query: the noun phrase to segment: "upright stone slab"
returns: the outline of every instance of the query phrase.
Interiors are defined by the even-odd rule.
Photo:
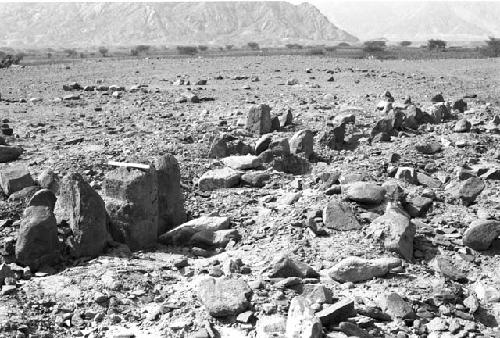
[[[69,173],[61,181],[59,190],[60,194],[56,204],[55,212],[59,221],[67,220],[74,234],[70,240],[71,252],[74,257],[90,256],[97,256],[103,251],[109,238],[107,227],[107,218],[105,206],[103,201],[99,194],[88,184],[80,174],[76,173]]]
[[[56,220],[52,211],[49,207],[43,206],[30,206],[24,211],[20,226],[16,243],[15,253],[17,263],[22,265],[29,266],[32,270],[36,270],[44,265],[49,265],[54,263],[58,260],[59,251]]]
[[[253,106],[250,108],[247,116],[246,127],[249,131],[262,135],[271,132],[271,118],[270,113],[271,109],[268,105],[264,104]]]
[[[110,229],[113,239],[119,242],[127,244],[131,250],[137,250],[151,247],[155,245],[158,237],[158,182],[155,168],[145,171],[137,169],[121,167],[106,174],[104,185],[105,205],[110,218]]]
[[[173,155],[166,155],[156,159],[155,164],[158,183],[158,214],[159,218],[158,225],[158,236],[186,221],[186,213],[184,207],[184,197],[181,190],[180,181],[180,171],[179,164]]]

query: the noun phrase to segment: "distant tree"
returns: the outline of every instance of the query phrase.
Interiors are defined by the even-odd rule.
[[[386,47],[386,43],[385,41],[377,40],[374,40],[370,41],[365,41],[364,44],[363,50],[366,52],[371,53],[382,52],[384,51]]]
[[[337,46],[328,46],[324,48],[326,49],[325,50],[328,52],[335,52],[337,48]]]
[[[197,47],[195,46],[178,46],[176,47],[178,54],[183,55],[195,55],[198,51]]]
[[[248,42],[247,44],[250,49],[255,50],[259,50],[260,48],[259,44],[255,42]]]
[[[151,48],[151,46],[147,45],[138,45],[136,46],[130,50],[130,54],[133,56],[137,56],[140,54],[148,54]]]
[[[427,44],[427,48],[431,50],[441,49],[445,49],[446,47],[446,42],[442,40],[436,39],[430,39]]]
[[[109,51],[108,48],[107,48],[103,46],[102,46],[98,48],[98,52],[104,57],[106,57]]]
[[[230,50],[233,49],[234,45],[230,44],[229,44],[225,46],[226,50]]]
[[[500,56],[500,38],[489,37],[489,40],[486,41],[487,46],[484,47],[480,49],[481,54],[482,54],[489,57],[496,57]]]
[[[407,47],[411,45],[413,43],[410,41],[408,41],[404,40],[406,41],[401,41],[400,44],[400,46],[405,47]]]
[[[307,54],[310,55],[324,55],[324,47],[320,46],[313,46],[307,50]]]
[[[199,51],[204,52],[208,50],[208,46],[204,45],[198,45],[198,49]]]

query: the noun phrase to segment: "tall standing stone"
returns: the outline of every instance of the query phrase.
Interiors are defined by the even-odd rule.
[[[19,230],[15,250],[16,260],[19,264],[28,266],[35,271],[43,265],[49,265],[55,263],[58,257],[59,252],[56,220],[52,211],[49,207],[43,206],[30,206],[24,211]]]
[[[184,197],[181,190],[180,181],[180,171],[179,164],[173,155],[166,155],[156,159],[155,165],[158,184],[158,215],[159,219],[158,224],[158,236],[186,221],[186,213],[184,207]]]
[[[249,131],[260,134],[265,134],[271,132],[271,117],[270,113],[271,109],[268,105],[264,104],[253,106],[250,108],[247,116],[246,127]]]
[[[66,220],[72,229],[73,235],[70,241],[70,245],[72,253],[75,257],[88,256],[97,256],[103,251],[109,238],[107,227],[107,218],[105,206],[103,201],[99,194],[88,184],[80,174],[76,173],[69,173],[61,181],[59,190],[60,194],[56,204],[56,214],[59,221]]]
[[[300,130],[293,135],[289,142],[290,146],[290,151],[294,154],[302,154],[305,158],[309,159],[313,153],[314,137],[312,130]]]
[[[113,239],[119,242],[127,244],[133,250],[137,250],[154,246],[158,236],[158,183],[156,170],[152,169],[144,171],[137,169],[121,167],[106,174],[104,185],[105,205],[110,218],[110,229]]]

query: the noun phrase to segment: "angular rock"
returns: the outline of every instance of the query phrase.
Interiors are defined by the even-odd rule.
[[[20,147],[10,146],[4,145],[0,145],[0,163],[5,163],[9,162],[14,161],[20,157],[24,150]]]
[[[240,179],[243,173],[230,168],[226,168],[210,170],[202,175],[198,182],[199,189],[203,191],[209,191],[224,188],[231,188],[236,186],[240,184]]]
[[[364,182],[355,182],[350,184],[345,188],[347,188],[346,195],[349,200],[359,203],[370,204],[380,204],[384,200],[385,194],[385,190],[381,187],[376,184],[372,183]]]
[[[369,334],[366,330],[361,328],[357,325],[351,322],[341,322],[339,325],[339,330],[349,337],[366,338],[372,338],[373,336]]]
[[[359,223],[354,214],[352,208],[348,204],[340,202],[335,201],[331,201],[326,206],[323,211],[323,222],[327,228],[338,230],[358,230],[362,228],[361,224]]]
[[[59,256],[59,245],[56,220],[52,211],[49,207],[41,206],[31,206],[24,211],[19,230],[15,248],[16,262],[22,265],[29,266],[32,270],[36,270],[44,265],[50,265],[56,263]]]
[[[306,278],[310,277],[313,278],[318,276],[318,273],[311,267],[305,263],[299,261],[289,257],[287,255],[283,255],[277,259],[274,263],[270,272],[270,277],[275,278],[282,277],[280,278],[295,277]]]
[[[238,241],[241,237],[239,233],[236,229],[228,229],[226,230],[215,230],[217,231],[210,230],[206,230],[195,233],[191,238],[190,241],[192,245],[204,248],[221,247],[225,247],[231,240]]]
[[[406,182],[410,184],[414,184],[417,183],[417,174],[414,168],[410,167],[399,167],[396,173],[395,178],[402,181]]]
[[[59,176],[52,171],[53,170],[47,169],[40,173],[40,174],[37,179],[38,183],[42,188],[51,190],[55,195],[59,194]]]
[[[275,314],[275,315],[266,316],[260,317],[256,324],[256,334],[255,338],[285,338],[286,326],[286,317],[284,316]]]
[[[273,139],[273,135],[271,134],[267,134],[262,136],[257,140],[255,147],[255,154],[258,155],[259,155],[266,150],[267,150]]]
[[[471,123],[466,119],[462,119],[458,121],[457,121],[454,127],[454,131],[457,132],[461,133],[464,132],[469,132],[471,128]]]
[[[316,315],[320,320],[322,324],[326,326],[335,325],[350,318],[355,316],[356,312],[354,306],[354,300],[347,298],[345,298],[325,308],[316,314]]]
[[[166,155],[156,159],[155,164],[158,186],[158,235],[162,234],[171,229],[185,222],[187,217],[184,207],[184,197],[181,190],[180,181],[180,171],[179,164],[173,155]]]
[[[424,215],[429,210],[433,203],[433,202],[432,198],[422,197],[419,196],[412,199],[408,202],[403,205],[405,209],[411,217],[420,217]]]
[[[401,266],[402,262],[400,259],[392,258],[384,258],[368,260],[353,256],[352,256],[344,259],[327,271],[330,277],[340,282],[356,282],[369,280],[375,277],[381,277],[385,275],[393,268]]]
[[[378,217],[371,223],[370,228],[371,232],[375,234],[375,237],[383,240],[384,246],[387,250],[394,251],[398,253],[407,260],[412,261],[413,259],[413,242],[416,231],[415,226],[406,215],[399,211],[391,208],[389,208],[383,215]]]
[[[490,220],[476,220],[471,223],[468,228],[465,232],[463,236],[463,244],[473,249],[478,251],[487,250],[491,245],[493,241],[500,236],[500,221]]]
[[[421,173],[417,173],[417,175],[416,175],[418,183],[422,185],[423,186],[431,188],[440,188],[442,184],[441,183],[440,181],[429,176],[425,174]]]
[[[17,165],[13,166],[7,166],[0,170],[0,185],[7,196],[17,191],[19,191],[27,187],[34,186],[35,183],[27,169],[27,168],[21,165]]]
[[[472,204],[484,189],[485,187],[484,181],[480,178],[476,177],[472,177],[461,183],[458,192],[458,197],[466,204]]]
[[[299,296],[292,298],[289,308],[286,329],[286,336],[292,338],[322,338],[323,336],[321,321],[315,316],[314,311],[311,307],[311,303],[306,298]]]
[[[431,155],[429,154],[434,154],[441,151],[441,144],[437,142],[433,141],[429,141],[427,142],[421,142],[416,144],[415,147],[416,150],[421,153]]]
[[[328,304],[332,303],[332,291],[325,286],[321,284],[305,284],[303,287],[302,295],[312,303]]]
[[[260,158],[254,155],[239,155],[241,156],[233,155],[235,156],[230,156],[222,159],[222,162],[227,166],[233,169],[238,170],[243,170],[254,169],[259,168],[262,164]]]
[[[158,201],[158,184],[156,170],[152,169],[145,171],[122,167],[106,173],[104,185],[105,206],[110,218],[110,231],[114,240],[121,243],[127,244],[131,250],[137,250],[151,247],[155,245],[158,235],[159,212]]]
[[[293,124],[293,117],[292,110],[289,108],[288,108],[286,113],[282,114],[279,118],[280,122],[280,127],[283,128],[285,127]]]
[[[271,132],[271,115],[270,117],[271,108],[265,104],[261,104],[256,106],[251,107],[247,115],[246,128],[250,131],[254,133],[261,134],[265,134]]]
[[[309,130],[300,130],[293,135],[289,142],[290,146],[290,150],[292,154],[299,155],[299,154],[303,155],[308,160],[313,153],[314,137],[313,132]]]
[[[61,182],[60,189],[60,194],[56,204],[56,214],[59,221],[66,220],[70,226],[73,234],[70,240],[71,254],[76,257],[87,256],[97,256],[102,252],[108,241],[109,237],[107,229],[107,216],[104,202],[100,196],[83,178],[79,173],[70,173],[65,176]]]
[[[234,316],[244,311],[248,308],[250,299],[252,292],[250,288],[244,280],[221,278],[222,279],[206,278],[199,281],[197,287],[198,294],[201,301],[211,316],[218,317]]]

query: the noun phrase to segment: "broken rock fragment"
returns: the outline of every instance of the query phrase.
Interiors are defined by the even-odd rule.
[[[260,167],[261,163],[260,158],[254,155],[233,155],[235,156],[230,156],[222,159],[222,162],[227,166],[233,169],[238,170],[242,170],[255,169]]]
[[[356,230],[361,229],[361,225],[356,218],[351,207],[346,203],[339,202],[335,201],[331,201],[326,206],[323,211],[323,222],[327,228],[338,230]]]
[[[275,278],[279,277],[283,278],[292,277],[296,277],[305,278],[309,277],[313,278],[318,276],[318,273],[311,267],[305,263],[301,262],[290,257],[286,255],[283,255],[275,261],[271,269],[270,276],[271,278]]]
[[[4,167],[0,172],[0,185],[7,196],[13,193],[28,187],[35,185],[35,183],[30,174],[25,166],[17,165]]]
[[[305,298],[301,296],[297,296],[292,299],[289,306],[286,328],[286,336],[292,338],[319,338],[323,337],[321,321],[315,316],[314,311],[311,307],[312,304]]]
[[[372,183],[364,182],[355,182],[346,186],[346,195],[349,200],[359,203],[370,204],[380,204],[384,200],[385,194],[385,190],[381,187],[376,184]]]
[[[271,114],[270,116],[271,109],[268,105],[264,104],[259,104],[261,105],[252,106],[249,110],[247,115],[246,128],[250,131],[262,135],[271,132]]]
[[[203,216],[201,217],[182,224],[160,236],[159,241],[164,244],[181,245],[189,244],[194,235],[200,232],[210,232],[214,233],[220,230],[225,230],[229,228],[230,224],[228,217],[212,216]]]
[[[356,315],[356,312],[354,306],[354,300],[347,298],[345,298],[325,308],[316,314],[319,319],[320,319],[322,324],[326,326],[338,324],[340,322],[347,320],[347,319]]]
[[[102,252],[108,241],[107,218],[104,202],[100,196],[83,178],[79,173],[70,173],[65,176],[61,182],[60,189],[60,194],[56,204],[56,213],[59,221],[66,220],[70,226],[73,234],[70,240],[70,245],[72,253],[75,257],[88,256],[97,256]]]
[[[218,279],[212,278],[205,278],[197,282],[197,290],[201,301],[211,316],[218,317],[234,316],[246,310],[249,305],[249,300],[252,294],[251,289],[245,281],[238,279],[234,279],[222,278]]]
[[[289,141],[291,154],[292,153],[297,155],[302,154],[308,160],[313,153],[314,136],[312,131],[308,130],[302,130],[295,133]]]
[[[11,146],[5,145],[0,145],[0,163],[5,163],[9,162],[14,161],[19,158],[19,156],[23,153],[23,149],[20,147]]]

